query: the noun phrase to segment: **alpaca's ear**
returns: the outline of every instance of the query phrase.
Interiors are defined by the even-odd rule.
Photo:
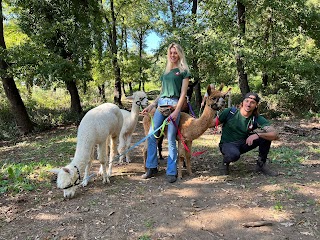
[[[65,172],[70,174],[70,169],[65,167],[63,167],[62,170],[65,171]]]
[[[210,96],[211,94],[211,89],[210,85],[208,85],[207,90],[208,95]]]
[[[48,171],[56,174],[58,174],[60,170],[61,169],[56,168],[52,169],[51,169]]]
[[[224,84],[221,84],[219,90],[221,92],[224,86]]]
[[[134,98],[133,94],[132,96],[127,96],[126,99],[131,100],[135,99]]]

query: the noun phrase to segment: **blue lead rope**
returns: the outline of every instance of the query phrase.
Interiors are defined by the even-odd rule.
[[[142,139],[136,143],[124,152],[123,153],[118,155],[115,157],[114,157],[113,161],[114,161],[122,156],[126,154],[134,148],[139,145],[147,139],[154,134],[163,127],[162,126],[162,125],[167,123],[168,119],[167,117],[160,126],[152,132],[150,133]]]

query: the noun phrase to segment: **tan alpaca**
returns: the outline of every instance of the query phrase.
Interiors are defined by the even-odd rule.
[[[192,176],[191,162],[192,146],[192,140],[196,139],[202,135],[209,127],[212,127],[213,120],[215,116],[216,112],[225,106],[225,101],[224,99],[226,95],[230,90],[230,89],[226,92],[221,92],[223,85],[221,85],[219,90],[213,90],[212,92],[210,87],[208,87],[208,93],[209,97],[207,98],[205,107],[203,112],[200,118],[196,119],[187,114],[182,112],[181,115],[179,125],[179,129],[183,137],[184,142],[189,147],[190,153],[186,150],[179,136],[177,134],[178,146],[178,162],[179,166],[178,171],[178,178],[182,179],[182,164],[185,158],[186,161],[187,171]],[[143,123],[145,134],[146,136],[149,131],[151,120],[150,116],[146,115],[143,119]],[[147,144],[145,144],[143,156],[144,156],[144,165],[146,161],[147,151]],[[154,111],[150,114],[154,115]]]

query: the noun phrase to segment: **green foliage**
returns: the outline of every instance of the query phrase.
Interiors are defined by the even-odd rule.
[[[275,204],[274,209],[278,211],[282,211],[283,210],[283,206],[282,205],[279,201]]]
[[[151,236],[148,234],[144,234],[137,239],[141,240],[151,240]]]
[[[100,103],[99,93],[95,88],[104,84],[109,90],[106,95],[109,102],[113,101],[115,74],[112,58],[114,53],[113,48],[117,47],[117,57],[123,83],[130,84],[136,91],[142,82],[146,91],[158,90],[160,85],[159,77],[165,66],[167,45],[173,41],[180,43],[184,48],[193,78],[200,81],[202,93],[209,83],[224,84],[233,87],[233,103],[238,104],[240,99],[237,66],[235,59],[235,52],[241,52],[250,90],[257,92],[263,96],[261,112],[272,117],[279,117],[300,114],[304,117],[318,116],[320,108],[320,83],[319,70],[320,62],[319,41],[320,11],[318,1],[309,0],[267,1],[262,0],[242,1],[246,8],[246,33],[239,39],[239,29],[237,23],[237,6],[235,1],[220,0],[198,1],[197,12],[191,12],[194,6],[192,1],[172,1],[175,12],[171,12],[166,1],[140,1],[124,4],[122,0],[114,2],[116,17],[117,46],[112,46],[110,40],[111,20],[111,12],[108,1],[99,2],[94,0],[85,1],[54,1],[20,0],[6,2],[4,11],[5,15],[4,32],[8,50],[0,50],[0,54],[10,63],[9,72],[15,79],[32,119],[38,124],[40,129],[78,121],[81,117],[72,116],[68,110],[70,100],[66,93],[58,99],[54,94],[43,95],[33,87],[38,86],[43,90],[65,88],[65,82],[71,80],[75,81],[79,89],[83,89],[80,100],[86,110]],[[0,117],[0,139],[6,139],[17,135],[15,125],[7,103],[2,101],[5,97],[1,96]],[[145,53],[146,38],[152,28],[161,38],[160,46],[152,56]]]
[[[298,149],[299,150],[293,150],[292,148],[286,147],[282,147],[280,148],[274,148],[272,152],[270,152],[270,156],[269,157],[272,161],[289,167],[289,166],[294,167],[299,165],[308,157],[304,154],[306,153]]]
[[[0,171],[0,175],[3,176],[0,180],[0,193],[10,192],[13,193],[19,193],[25,191],[30,191],[35,190],[38,185],[42,183],[38,181],[48,174],[44,171],[52,167],[44,165],[42,162],[30,163],[26,164],[22,163],[10,164],[5,164],[1,167]],[[36,180],[35,175],[38,175]]]
[[[25,103],[29,115],[33,122],[37,123],[36,131],[41,131],[63,125],[68,125],[80,122],[84,114],[90,109],[101,103],[100,99],[92,97],[98,95],[94,94],[85,95],[88,97],[83,97],[85,105],[83,113],[79,115],[69,110],[70,101],[70,97],[65,90],[58,88],[55,90],[45,90],[38,87],[32,87],[32,93],[29,93],[26,87],[19,85],[20,93]],[[0,140],[11,140],[19,138],[19,133],[8,103],[4,94],[1,90],[0,97]],[[3,88],[0,85],[0,90]]]

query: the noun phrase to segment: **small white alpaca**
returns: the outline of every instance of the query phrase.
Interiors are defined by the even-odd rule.
[[[136,91],[132,96],[128,96],[127,99],[132,100],[132,105],[131,112],[127,111],[128,110],[121,109],[121,112],[123,116],[124,122],[123,121],[123,126],[120,133],[118,151],[120,153],[124,153],[130,146],[133,132],[134,132],[138,121],[139,113],[142,107],[147,106],[148,102],[148,99],[146,93],[142,91]],[[128,152],[124,155],[126,156],[126,161],[127,163],[131,162]],[[125,156],[121,155],[119,161],[120,164],[124,163],[123,162],[124,157]]]
[[[74,157],[70,164],[60,169],[52,169],[51,171],[58,174],[57,179],[57,187],[63,189],[65,198],[73,197],[77,188],[81,181],[81,174],[85,171],[82,183],[83,187],[87,185],[89,180],[89,172],[91,165],[95,145],[98,145],[98,158],[101,164],[99,174],[101,174],[103,178],[103,183],[110,182],[109,178],[112,172],[112,164],[114,157],[117,153],[117,144],[119,140],[120,131],[121,131],[123,123],[123,116],[118,106],[111,103],[105,103],[88,111],[81,121],[78,128],[76,149]],[[109,153],[109,142],[111,150],[110,153],[108,174],[106,172],[106,165]]]

